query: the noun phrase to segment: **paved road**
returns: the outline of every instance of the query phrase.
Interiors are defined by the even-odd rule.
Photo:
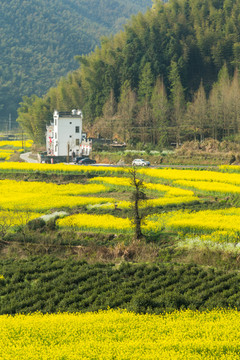
[[[186,168],[190,168],[188,169],[195,168],[215,168],[218,166],[214,165],[167,165],[163,164],[165,165],[159,165],[151,166],[151,168],[181,168],[179,169]],[[28,152],[20,155],[20,158],[26,162],[31,163],[38,163],[38,161],[30,157],[31,153],[32,152]],[[113,167],[132,166],[130,165],[122,165],[104,164],[94,164],[96,166],[100,166]],[[74,164],[72,163],[68,163],[69,165]]]
[[[20,158],[26,162],[31,163],[38,163],[38,161],[34,159],[33,159],[30,157],[31,153],[31,152],[27,152],[27,153],[20,154]]]

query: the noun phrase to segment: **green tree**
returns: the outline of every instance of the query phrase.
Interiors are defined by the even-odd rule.
[[[145,98],[145,100],[139,105],[138,112],[135,119],[135,125],[134,129],[135,135],[135,140],[140,142],[145,143],[151,142],[152,126],[152,112],[151,105],[147,98]]]
[[[208,134],[209,125],[208,104],[205,92],[202,81],[201,80],[200,86],[198,90],[194,95],[192,102],[188,104],[186,115],[186,131],[190,131],[193,135],[195,140],[198,138],[200,141],[204,141],[204,136]]]
[[[214,85],[211,91],[209,99],[210,108],[210,116],[212,120],[213,138],[221,140],[225,136],[230,134],[231,121],[230,110],[230,100],[229,95],[230,85],[230,81],[226,64],[225,64],[219,73],[218,81]]]
[[[114,94],[113,89],[111,89],[109,96],[103,107],[103,118],[108,130],[108,137],[111,141],[113,138],[113,137],[116,125],[116,119],[117,105]]]
[[[181,133],[183,126],[185,107],[184,89],[183,88],[178,70],[178,67],[176,62],[172,61],[171,63],[171,67],[169,76],[171,84],[170,89],[171,94],[172,116],[172,124],[175,128],[176,139],[176,143],[177,147],[180,144],[181,140]]]
[[[155,85],[153,91],[151,99],[152,113],[152,125],[151,134],[152,142],[162,147],[167,144],[167,127],[169,123],[169,104],[164,84],[162,78],[158,77]]]
[[[117,126],[117,130],[120,136],[123,140],[125,142],[130,141],[130,143],[133,139],[133,135],[134,129],[133,129],[135,113],[136,111],[137,99],[136,94],[133,90],[132,92],[129,81],[125,81],[121,89],[120,99],[118,103]]]
[[[151,65],[148,61],[143,68],[143,69],[140,75],[139,87],[138,88],[138,98],[140,102],[144,102],[145,100],[150,101],[152,93],[154,82],[154,80],[151,68]]]
[[[24,130],[35,143],[40,144],[45,144],[45,137],[46,127],[50,122],[52,117],[52,113],[46,103],[44,99],[38,98],[36,95],[30,98],[26,97],[25,96],[18,111],[19,116],[18,117],[18,121]]]

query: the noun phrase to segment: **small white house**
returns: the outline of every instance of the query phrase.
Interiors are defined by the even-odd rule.
[[[73,157],[83,155],[89,155],[91,150],[91,143],[86,141],[86,134],[82,133],[82,110],[73,110],[70,112],[58,112],[56,109],[53,114],[53,123],[47,127],[46,137],[46,141],[47,155],[54,156],[69,156]]]

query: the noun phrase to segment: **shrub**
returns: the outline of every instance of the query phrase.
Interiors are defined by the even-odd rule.
[[[46,222],[42,219],[40,218],[36,218],[38,219],[34,219],[30,221],[29,221],[27,225],[29,229],[35,231],[41,229],[42,229],[46,226]]]

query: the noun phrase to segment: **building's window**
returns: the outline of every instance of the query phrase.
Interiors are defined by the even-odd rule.
[[[55,133],[55,139],[57,139],[57,133]]]
[[[76,139],[76,146],[79,145],[80,141],[79,139]]]
[[[69,135],[70,138],[72,138],[72,135]]]
[[[55,117],[55,125],[57,125],[57,117]]]
[[[72,122],[69,123],[72,124]]]
[[[80,128],[78,127],[80,126],[76,126],[75,128],[75,132],[78,133],[79,133]]]
[[[57,152],[57,145],[55,145],[55,152]]]

